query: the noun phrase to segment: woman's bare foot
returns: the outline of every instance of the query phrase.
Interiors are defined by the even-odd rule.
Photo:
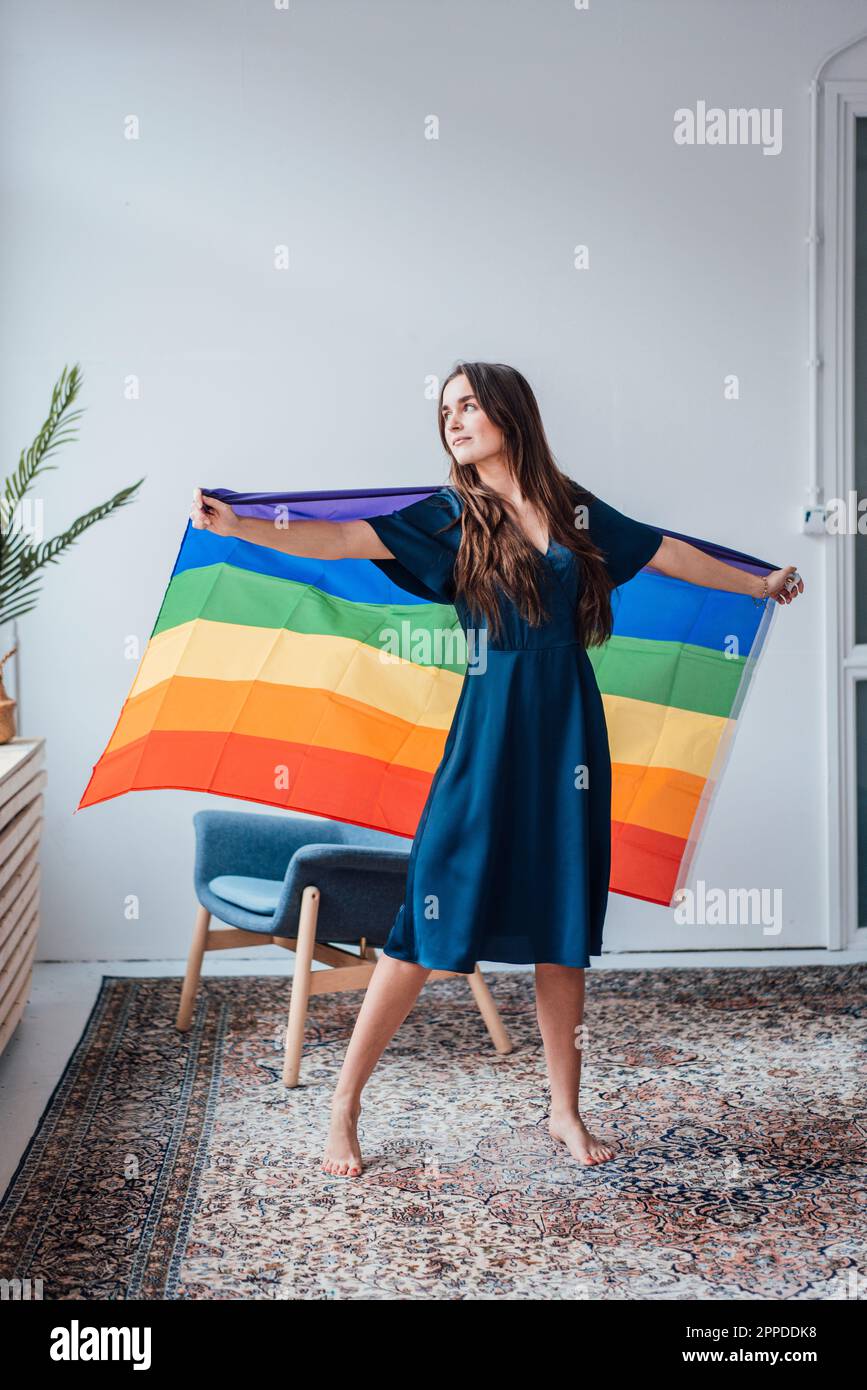
[[[589,1166],[606,1161],[614,1156],[615,1150],[614,1146],[599,1139],[588,1130],[578,1114],[569,1112],[562,1114],[552,1113],[549,1117],[549,1132],[554,1139],[566,1145],[571,1155],[582,1164]]]
[[[357,1134],[357,1124],[361,1109],[360,1103],[345,1100],[335,1095],[332,1100],[330,1129],[321,1166],[323,1171],[334,1175],[347,1176],[360,1176],[363,1166]]]

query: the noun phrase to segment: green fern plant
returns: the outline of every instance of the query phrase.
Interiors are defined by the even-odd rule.
[[[84,411],[72,408],[83,380],[77,363],[69,370],[65,367],[53,390],[49,414],[30,448],[22,451],[17,469],[5,481],[0,506],[0,625],[22,616],[36,606],[47,565],[58,563],[62,555],[90,527],[132,501],[144,479],[118,492],[109,500],[78,517],[67,530],[45,542],[33,545],[16,512],[35,479],[58,465],[48,461],[63,444],[77,438],[77,421]]]

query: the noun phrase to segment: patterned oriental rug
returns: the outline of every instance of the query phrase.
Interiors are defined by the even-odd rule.
[[[753,969],[589,970],[583,1111],[590,1127],[621,1145],[615,1160],[583,1169],[547,1136],[544,1060],[535,1020],[532,974],[505,972],[488,976],[516,1048],[505,1058],[494,1053],[465,981],[449,979],[428,985],[365,1090],[360,1136],[367,1166],[361,1179],[337,1179],[319,1171],[330,1095],[361,998],[358,992],[312,997],[300,1088],[287,1092],[280,1078],[289,981],[270,977],[206,979],[193,1028],[183,1036],[174,1027],[180,980],[106,977],[86,1028],[0,1206],[0,1274],[43,1282],[44,1299],[436,1299],[839,1299],[867,1269],[864,1232],[867,1113],[864,1018],[867,965]]]

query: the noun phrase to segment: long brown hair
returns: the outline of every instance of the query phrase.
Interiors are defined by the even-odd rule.
[[[558,541],[577,555],[583,578],[576,613],[576,636],[586,647],[601,644],[611,635],[613,624],[610,595],[613,586],[599,549],[593,544],[586,525],[579,525],[577,507],[591,503],[594,495],[559,470],[549,445],[534,392],[520,371],[503,363],[459,362],[441,386],[438,414],[440,437],[451,461],[449,480],[462,500],[462,534],[455,565],[455,585],[473,615],[484,617],[494,638],[501,627],[496,590],[505,589],[528,624],[539,626],[548,618],[540,592],[542,556],[512,517],[499,495],[484,483],[474,465],[456,463],[447,442],[441,402],[445,388],[456,376],[465,375],[475,396],[488,418],[501,429],[507,465],[522,495],[547,522],[551,541]]]

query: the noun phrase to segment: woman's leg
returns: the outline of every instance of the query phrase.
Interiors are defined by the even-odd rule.
[[[335,1175],[356,1176],[361,1173],[362,1164],[357,1132],[361,1093],[383,1051],[409,1013],[429,973],[428,968],[388,956],[383,953],[378,960],[359,1012],[332,1099],[331,1124],[321,1168]]]
[[[551,1096],[549,1131],[555,1139],[565,1144],[572,1156],[586,1165],[601,1162],[613,1157],[614,1147],[601,1141],[588,1131],[580,1118],[578,1101],[582,1059],[585,986],[585,969],[538,962],[535,967],[537,1016],[544,1046]]]

